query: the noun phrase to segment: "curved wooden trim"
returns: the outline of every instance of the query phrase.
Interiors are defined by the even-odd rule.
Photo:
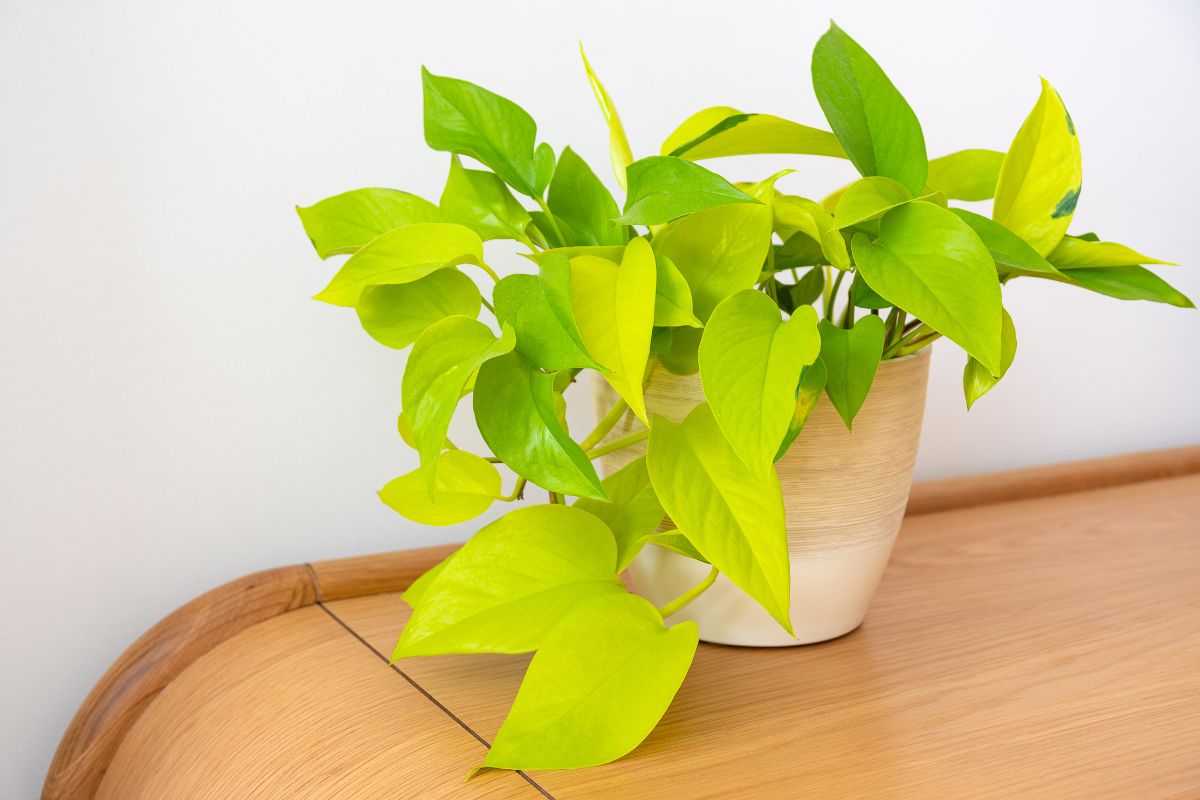
[[[1200,472],[1200,445],[1129,454],[1110,457],[920,483],[913,486],[906,512],[909,516],[983,505],[1043,497],[1179,476]]]
[[[403,590],[418,576],[450,554],[457,545],[448,545],[292,566],[256,573],[220,586],[174,611],[135,641],[106,672],[82,704],[63,737],[49,769],[42,795],[43,800],[78,800],[92,797],[121,741],[153,698],[191,663],[233,635],[269,618],[318,602]],[[1200,472],[1200,445],[1181,448],[919,484],[913,487],[907,513],[913,515],[1053,495]]]

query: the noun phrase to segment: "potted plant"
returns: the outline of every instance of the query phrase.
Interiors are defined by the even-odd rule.
[[[813,85],[831,131],[726,107],[702,109],[668,135],[660,154],[634,160],[613,102],[584,58],[586,73],[608,123],[612,166],[625,196],[621,206],[578,153],[537,142],[533,118],[513,102],[467,82],[423,72],[425,138],[431,148],[450,153],[449,176],[437,204],[398,190],[361,188],[298,210],[319,256],[350,255],[316,299],[355,310],[365,331],[385,346],[410,350],[401,386],[400,434],[420,455],[420,467],[381,488],[381,500],[411,520],[438,526],[471,520],[495,504],[523,501],[529,483],[546,490],[548,503],[522,506],[480,529],[460,550],[416,581],[403,597],[414,608],[393,657],[472,652],[535,653],[514,703],[482,766],[515,769],[573,768],[609,762],[631,751],[655,727],[685,677],[699,639],[747,645],[795,644],[833,638],[858,626],[888,558],[907,499],[923,410],[930,344],[945,337],[967,352],[963,383],[968,407],[996,385],[1013,361],[1018,337],[1002,302],[1002,287],[1015,278],[1058,281],[1114,297],[1193,305],[1143,265],[1164,263],[1090,234],[1067,235],[1081,186],[1080,150],[1073,121],[1048,83],[1006,152],[966,150],[929,160],[918,118],[876,63],[835,25],[813,50]],[[725,156],[762,153],[847,158],[864,177],[817,202],[775,188],[788,169],[753,184],[733,184],[695,162]],[[564,410],[583,372],[596,376],[597,425],[583,437],[569,431]],[[459,449],[445,436],[460,400],[468,395],[487,456]],[[484,240],[512,239],[527,251],[528,269],[502,278],[484,261]],[[990,217],[950,206],[950,201],[993,200]],[[498,464],[516,475],[506,489]]]

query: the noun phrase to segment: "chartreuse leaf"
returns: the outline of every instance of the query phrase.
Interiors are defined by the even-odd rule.
[[[392,348],[402,349],[413,343],[428,326],[447,317],[456,315],[474,318],[478,315],[481,305],[480,293],[472,279],[454,269],[442,269],[410,283],[369,286],[363,291],[356,306],[356,312],[365,331],[378,342]]]
[[[628,225],[658,225],[698,211],[736,203],[758,203],[754,198],[735,187],[719,175],[687,160],[666,156],[650,156],[631,163],[627,171],[628,189],[624,212],[616,221]]]
[[[879,238],[873,242],[861,233],[851,241],[855,261],[869,284],[879,295],[961,346],[994,374],[1000,371],[1002,311],[999,280],[990,252],[973,230],[962,220],[947,210],[929,203],[915,201],[886,212],[881,221]]]
[[[493,297],[497,319],[512,326],[516,334],[516,350],[536,365],[548,371],[585,367],[599,369],[604,368],[590,357],[579,332],[572,308],[570,263],[565,256],[557,254],[540,259],[538,276],[519,274],[506,276],[495,287]]]
[[[704,563],[709,563],[705,557],[691,543],[685,535],[676,530],[672,530],[643,537],[642,544],[650,544],[663,548],[697,561]]]
[[[670,327],[680,326],[701,327],[702,323],[693,314],[691,292],[686,280],[680,271],[668,257],[659,253],[656,257],[656,292],[654,312],[654,325]]]
[[[995,192],[999,172],[1005,153],[986,149],[966,149],[929,161],[927,183],[928,187],[939,192],[949,199],[968,201],[978,201],[992,198]]]
[[[1058,93],[1043,79],[1039,100],[1018,131],[1002,163],[995,190],[992,218],[1026,241],[1041,255],[1048,255],[1063,237],[1071,219],[1080,193],[1082,172],[1080,148],[1074,125]]]
[[[564,224],[575,238],[570,244],[587,246],[624,245],[625,238],[622,228],[611,221],[620,213],[616,203],[607,189],[581,157],[568,147],[563,151],[549,187],[547,202],[560,226]]]
[[[645,458],[641,456],[603,480],[602,484],[609,497],[607,502],[586,498],[577,499],[575,506],[596,516],[607,524],[616,539],[618,551],[617,566],[618,572],[625,569],[641,549],[643,537],[653,532],[662,521],[665,513],[653,489],[646,466]]]
[[[550,631],[578,601],[599,595],[625,593],[616,575],[616,547],[611,533],[600,519],[569,506],[546,504],[517,509],[482,528],[454,554],[424,589],[396,647],[392,660],[414,656],[472,652],[523,653],[539,648]]]
[[[832,22],[830,29],[821,37],[813,51],[812,74],[815,93],[829,123],[847,156],[862,175],[888,177],[902,184],[915,196],[925,188],[928,165],[923,134],[916,115],[900,93],[869,54]]]
[[[456,524],[475,518],[488,509],[494,500],[501,496],[501,478],[497,469],[483,458],[462,450],[450,450],[439,454],[435,489],[431,498],[424,477],[419,469],[392,480],[379,491],[379,496],[384,503],[406,518],[422,524],[440,526]]]
[[[488,167],[513,188],[531,197],[540,197],[549,181],[553,167],[553,153],[546,145],[535,149],[536,124],[530,115],[515,103],[469,82],[435,75],[422,67],[424,106],[424,127],[426,143],[433,149],[471,156]]]
[[[402,380],[401,394],[404,417],[411,429],[430,497],[434,496],[436,485],[437,454],[442,450],[451,419],[464,389],[473,373],[484,363],[513,350],[515,338],[512,328],[504,325],[500,338],[495,337],[487,326],[469,317],[451,316],[427,327],[417,339],[409,356]]]
[[[428,201],[416,195],[396,190],[377,188],[365,188],[347,192],[328,198],[308,207],[295,207],[303,226],[320,258],[324,259],[333,255],[353,253],[381,234],[399,227],[415,223],[440,221],[438,208]]]
[[[760,477],[745,466],[724,436],[707,402],[696,407],[680,425],[658,416],[653,419],[646,457],[649,474],[660,501],[673,521],[707,560],[759,603],[791,634],[790,612],[790,566],[780,483],[773,469],[766,478]]]
[[[671,223],[654,237],[655,253],[669,257],[683,275],[691,289],[694,314],[705,321],[719,302],[739,290],[752,287],[757,281],[771,244],[772,214],[768,206],[760,204],[734,204],[697,212]]]
[[[453,557],[453,553],[419,576],[401,595],[401,599],[411,607],[415,609],[422,600],[428,588]]]
[[[988,249],[1000,273],[1037,274],[1045,276],[1053,276],[1061,274],[1050,262],[1035,250],[1024,240],[997,222],[977,214],[958,208],[950,210],[968,225],[979,237]]]
[[[964,369],[963,380],[964,393],[968,411],[977,400],[996,386],[1012,364],[1016,353],[1017,341],[1014,323],[1006,310],[1003,313],[1003,322],[1001,342],[1001,351],[1002,357],[999,374],[994,375],[973,357],[969,356]]]
[[[826,370],[825,392],[848,428],[852,428],[852,422],[868,395],[883,352],[886,326],[878,316],[869,315],[861,318],[848,330],[840,328],[826,321],[821,321],[819,329],[822,342],[820,358]]]
[[[530,215],[515,198],[503,181],[491,172],[465,169],[456,155],[451,157],[450,172],[440,200],[439,208],[444,221],[461,224],[476,232],[483,240],[500,239],[522,239],[531,220]]]
[[[515,769],[569,769],[609,763],[632,751],[657,725],[684,680],[698,644],[698,629],[694,622],[682,622],[667,629],[655,608],[637,595],[610,593],[581,601],[549,632],[530,664],[513,705],[484,760],[484,767]]]
[[[449,223],[415,223],[382,234],[356,252],[346,261],[327,286],[314,299],[335,305],[351,307],[357,304],[364,289],[370,285],[401,284],[413,282],[439,269],[464,263],[483,264],[482,242],[476,233],[463,226]]]
[[[609,370],[603,377],[643,421],[647,421],[642,385],[649,354],[656,299],[656,270],[655,255],[646,239],[635,238],[626,248],[620,265],[606,259],[592,256],[581,256],[571,260],[571,298],[580,333],[589,353]]]
[[[575,496],[607,499],[599,478],[584,451],[572,440],[560,421],[555,408],[554,375],[540,370],[517,352],[487,362],[480,368],[473,396],[475,419],[481,435],[494,454],[518,474],[547,490]]]
[[[731,107],[713,107],[697,112],[678,126],[666,140],[661,149],[661,154],[696,160],[727,156],[761,154],[809,154],[845,158],[841,145],[832,133],[767,114],[747,114]]]
[[[1063,275],[1074,284],[1098,293],[1124,300],[1145,300],[1164,303],[1183,308],[1195,308],[1191,300],[1154,273],[1140,266],[1125,266],[1121,267],[1079,268],[1064,270]]]
[[[848,186],[838,202],[833,216],[836,227],[842,229],[882,215],[885,211],[913,200],[913,194],[899,182],[883,177],[866,177],[854,182]]]
[[[795,196],[780,195],[775,198],[773,206],[775,228],[779,231],[785,242],[798,232],[802,232],[815,241],[819,242],[823,253],[828,262],[839,269],[845,270],[850,268],[851,264],[845,240],[834,221],[834,217],[819,204],[807,198]]]
[[[1069,235],[1064,237],[1047,257],[1049,262],[1061,269],[1132,266],[1149,264],[1177,266],[1171,262],[1159,260],[1142,254],[1125,245],[1114,242],[1093,241]]]
[[[762,480],[771,473],[774,457],[787,430],[796,406],[796,391],[802,368],[813,362],[820,352],[821,338],[817,331],[817,316],[812,306],[803,306],[789,321],[783,322],[777,304],[763,293],[752,289],[736,293],[719,304],[708,321],[699,350],[699,365],[704,391],[713,415],[731,446],[743,463]]]
[[[624,129],[615,105],[606,89],[593,70],[580,43],[580,51],[589,83],[597,100],[609,129],[610,157],[615,176],[622,189],[626,188],[626,169],[633,161],[631,149]]]
[[[809,416],[825,390],[828,374],[824,361],[818,357],[814,362],[802,370],[799,383],[795,395],[795,407],[785,435],[773,459],[777,461],[784,456],[792,444],[802,431]]]

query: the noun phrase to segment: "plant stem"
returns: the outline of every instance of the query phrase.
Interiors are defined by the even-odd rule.
[[[588,458],[592,460],[602,456],[622,449],[633,444],[646,440],[649,435],[649,429],[644,429],[595,448],[587,452]]]
[[[481,297],[481,302],[494,316],[495,310],[492,304],[485,298]]]
[[[549,504],[562,504],[563,502],[558,493],[549,490],[548,494]]]
[[[704,580],[675,599],[658,609],[664,620],[679,611],[699,596],[711,586],[720,572],[714,565]]]
[[[535,199],[539,207],[546,216],[558,240],[565,244],[566,240],[562,233],[557,221],[544,199],[538,197],[533,199]]]
[[[531,253],[536,253],[540,250],[528,235],[522,235],[516,240],[518,241],[529,249]]]
[[[834,280],[832,287],[826,299],[825,314],[825,319],[833,323],[833,311],[839,289],[846,275],[846,271],[838,270],[838,274]]]
[[[523,477],[518,477],[511,494],[498,498],[503,502],[512,502],[518,499],[523,499],[523,492],[528,480]]]
[[[500,281],[499,277],[488,265],[481,261],[474,265],[476,265],[481,269],[496,283]]]
[[[628,407],[624,399],[619,399],[598,423],[591,433],[580,443],[580,447],[586,451],[598,444],[612,429],[624,414]]]

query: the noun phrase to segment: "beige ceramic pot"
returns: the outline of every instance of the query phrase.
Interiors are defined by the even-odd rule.
[[[745,593],[724,577],[670,620],[696,620],[702,641],[745,646],[785,646],[818,642],[841,636],[857,628],[862,622],[892,550],[907,503],[921,429],[929,367],[929,348],[909,357],[881,362],[872,389],[853,423],[853,433],[847,430],[826,396],[815,406],[800,436],[776,466],[783,490],[791,564],[791,621],[797,637],[793,639]],[[657,605],[663,605],[706,577],[708,566],[656,547],[646,547],[629,568],[636,590]],[[678,422],[704,398],[699,375],[675,376],[656,366],[646,388],[647,410]],[[603,458],[602,469],[608,475],[645,452],[641,444]],[[595,396],[598,413],[606,412],[617,398],[607,384],[599,383]],[[617,425],[609,439],[629,433],[635,422],[629,413]]]

